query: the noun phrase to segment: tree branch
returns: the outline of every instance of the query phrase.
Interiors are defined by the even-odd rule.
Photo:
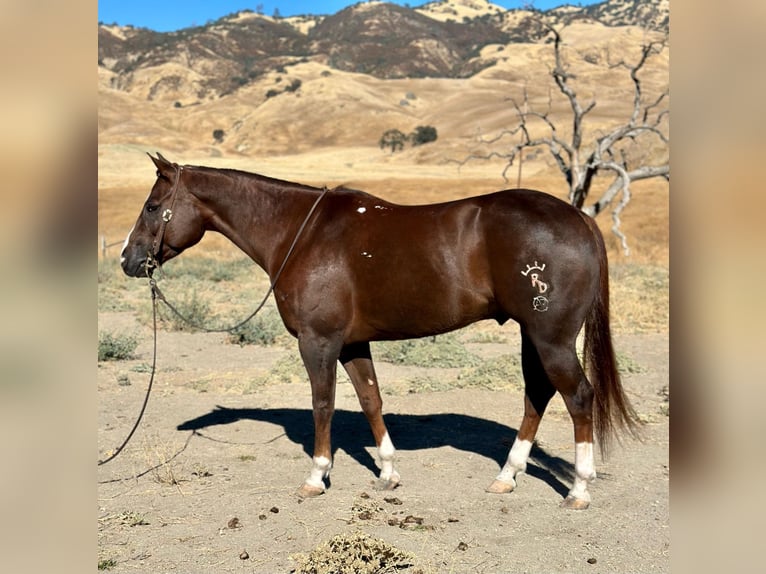
[[[594,217],[603,211],[615,198],[624,185],[619,177],[610,186],[602,195],[599,199],[588,206],[582,208],[583,212],[592,217]],[[644,166],[626,173],[625,175],[630,182],[645,179],[656,177],[669,177],[670,169],[668,164],[658,166]]]
[[[554,64],[547,70],[561,96],[565,97],[571,111],[571,133],[564,137],[551,117],[553,106],[551,91],[548,97],[548,109],[543,112],[529,109],[529,101],[526,89],[522,103],[510,98],[517,120],[516,126],[502,131],[494,138],[480,141],[486,144],[494,144],[509,136],[519,139],[502,152],[493,152],[483,157],[505,158],[506,162],[502,176],[507,180],[507,172],[525,148],[545,146],[568,184],[569,201],[588,215],[595,216],[612,206],[613,232],[620,240],[624,251],[630,253],[627,239],[621,229],[621,214],[632,199],[630,182],[653,177],[669,178],[669,164],[648,166],[641,163],[649,155],[647,150],[655,150],[657,142],[646,138],[655,138],[666,147],[669,143],[667,119],[669,112],[667,105],[670,90],[666,89],[647,103],[640,74],[655,55],[661,54],[667,46],[667,38],[642,44],[638,59],[629,64],[624,59],[613,63],[607,51],[607,65],[608,69],[623,68],[628,72],[632,86],[632,105],[625,121],[586,141],[585,118],[596,106],[596,100],[583,104],[572,85],[578,79],[570,70],[565,59],[562,31],[544,23],[544,27],[553,39]],[[605,172],[612,172],[615,178],[606,191],[594,202],[587,202],[594,178]],[[546,131],[541,136],[541,127]]]

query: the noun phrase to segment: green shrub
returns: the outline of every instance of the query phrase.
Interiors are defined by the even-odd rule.
[[[374,342],[375,353],[381,360],[396,364],[426,367],[439,367],[454,368],[472,366],[479,364],[480,360],[477,356],[469,352],[458,339],[456,334],[450,333],[441,336],[399,341]]]
[[[189,332],[193,332],[198,331],[200,327],[213,327],[209,324],[210,314],[210,309],[208,303],[200,299],[195,290],[190,294],[185,295],[183,299],[173,303],[176,309],[183,319],[174,312],[164,306],[158,306],[158,313],[161,319],[168,322],[171,330]]]
[[[208,280],[214,282],[231,281],[252,272],[253,264],[248,258],[224,259],[197,256],[195,257],[179,257],[167,263],[163,268],[168,277],[177,278],[185,277],[197,280]]]
[[[291,353],[278,360],[267,374],[258,378],[250,384],[251,388],[262,386],[268,384],[289,384],[305,382],[308,378],[306,371],[300,356],[294,353]]]
[[[513,387],[523,388],[523,377],[519,355],[506,354],[496,358],[483,361],[476,366],[462,370],[458,376],[454,386],[458,388],[474,388],[497,389]]]
[[[296,78],[291,81],[291,82],[285,89],[286,92],[294,92],[298,90],[301,86],[302,85],[302,81],[301,80]]]
[[[134,358],[134,352],[138,344],[136,337],[125,334],[116,335],[108,332],[99,333],[98,346],[98,361],[105,361],[114,360],[112,361],[126,360]]]
[[[228,338],[229,342],[244,345],[252,344],[266,346],[274,344],[279,336],[285,332],[280,316],[275,310],[267,309],[230,334]]]
[[[115,567],[118,563],[112,557],[107,559],[102,559],[98,561],[98,570],[109,570]]]
[[[417,146],[435,141],[438,137],[436,128],[432,126],[417,126],[413,132],[408,136],[413,146]]]

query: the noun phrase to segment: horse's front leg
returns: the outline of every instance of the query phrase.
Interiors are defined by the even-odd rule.
[[[330,338],[319,336],[312,333],[299,335],[299,350],[309,376],[312,392],[312,401],[315,436],[312,470],[299,491],[301,497],[312,497],[322,494],[325,490],[325,480],[329,475],[332,464],[331,435],[331,421],[334,413],[336,378],[336,366],[342,344]]]
[[[381,469],[379,479],[376,485],[377,490],[393,490],[398,484],[400,480],[399,474],[394,468],[394,459],[395,449],[382,417],[382,401],[368,342],[344,346],[341,352],[340,359],[353,384],[362,409],[369,423],[377,446]]]

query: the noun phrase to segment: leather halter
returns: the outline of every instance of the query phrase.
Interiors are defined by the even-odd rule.
[[[164,241],[165,230],[173,215],[173,208],[175,203],[181,175],[184,167],[177,164],[173,163],[176,175],[171,191],[170,207],[163,210],[161,216],[162,222],[152,244],[152,251],[148,254],[147,261],[147,274],[150,274],[150,270],[160,267],[160,257],[162,248]]]

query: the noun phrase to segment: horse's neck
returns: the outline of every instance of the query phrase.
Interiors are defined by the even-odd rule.
[[[213,230],[223,234],[255,261],[271,276],[279,266],[302,222],[316,198],[312,188],[255,176],[241,175],[244,180],[227,178],[227,182],[219,187],[216,193],[209,196],[209,206],[215,215],[211,220]]]

